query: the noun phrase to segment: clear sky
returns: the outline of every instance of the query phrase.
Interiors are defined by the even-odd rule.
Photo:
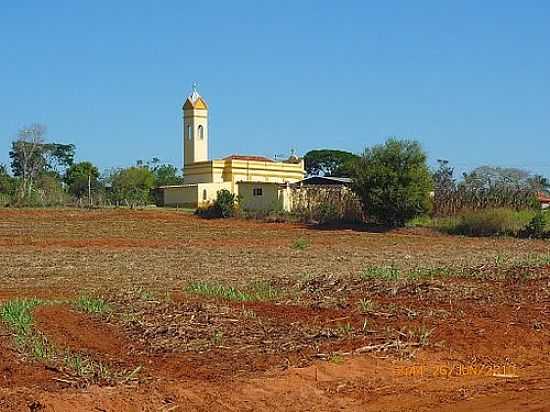
[[[7,162],[10,142],[18,129],[34,121],[47,124],[49,140],[77,145],[77,160],[91,160],[102,168],[126,166],[155,156],[179,166],[182,161],[181,106],[196,80],[210,108],[210,156],[220,157],[233,153],[266,155],[287,154],[293,146],[300,155],[313,148],[336,148],[358,152],[391,136],[417,139],[424,145],[432,163],[443,157],[462,170],[485,164],[526,168],[550,177],[550,1],[477,0],[359,1],[257,1],[126,1],[2,1],[0,23],[0,162]]]

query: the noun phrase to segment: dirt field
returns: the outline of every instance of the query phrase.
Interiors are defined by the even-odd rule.
[[[177,211],[0,210],[0,306],[0,410],[13,411],[349,411],[550,411],[550,243],[546,241],[450,237],[415,228],[379,234],[356,228],[323,230],[304,226],[236,220],[208,221]]]

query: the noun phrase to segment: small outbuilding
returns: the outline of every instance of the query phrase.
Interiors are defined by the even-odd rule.
[[[294,186],[342,186],[349,187],[352,182],[352,178],[341,177],[319,176],[311,176],[306,178],[292,184]]]

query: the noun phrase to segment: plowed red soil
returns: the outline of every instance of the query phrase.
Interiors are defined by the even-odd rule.
[[[89,354],[109,360],[121,360],[127,357],[134,349],[131,341],[120,335],[114,328],[107,324],[84,314],[73,310],[65,305],[44,305],[34,311],[35,326],[41,331],[46,334],[49,339],[56,347],[78,351]]]
[[[375,234],[359,228],[320,230],[298,225],[268,224],[252,221],[206,221],[175,211],[0,210],[0,266],[5,271],[0,279],[0,303],[16,298],[38,297],[46,302],[33,310],[34,326],[54,347],[86,355],[116,370],[132,371],[140,367],[139,376],[113,383],[71,384],[77,379],[21,351],[7,325],[0,326],[0,411],[349,411],[550,411],[550,266],[516,263],[550,254],[549,242],[506,239],[482,239],[451,237],[414,229]],[[201,297],[184,291],[188,281],[217,280],[240,286],[262,278],[285,292],[273,301],[235,302],[218,297]],[[472,268],[483,276],[453,276],[409,282],[361,281],[357,276],[366,265],[391,265],[401,267],[444,265]],[[70,301],[82,294],[109,298],[114,312],[96,315],[79,312]],[[297,238],[307,238],[311,245],[305,251],[291,248]],[[364,298],[375,302],[372,311],[364,314],[357,303]],[[393,343],[397,337],[402,347],[376,350],[364,348]],[[424,345],[411,335],[429,331]]]

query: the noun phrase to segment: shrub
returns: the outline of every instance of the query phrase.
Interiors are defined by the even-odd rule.
[[[430,194],[432,187],[432,177],[426,161],[426,155],[419,144],[414,141],[390,139],[383,145],[378,145],[366,150],[360,159],[355,165],[352,188],[360,199],[368,218],[376,222],[392,227],[404,226],[407,221],[430,210],[431,205]]]
[[[529,212],[517,212],[511,209],[503,208],[487,209],[468,212],[459,217],[455,225],[449,228],[449,233],[471,236],[484,236],[507,235],[518,235],[525,226],[529,220],[530,216]]]
[[[237,209],[238,197],[226,189],[222,189],[217,192],[216,200],[212,204],[205,207],[199,207],[195,212],[195,214],[201,217],[206,218],[224,218],[231,217],[235,216]]]
[[[236,211],[237,197],[227,189],[223,189],[217,192],[217,197],[215,201],[213,206],[219,211],[220,217],[225,218],[234,216]]]
[[[335,204],[331,203],[320,203],[318,209],[318,220],[320,225],[329,224],[334,224],[339,222],[339,217],[338,210]]]
[[[545,217],[545,212],[539,211],[533,217],[529,223],[522,232],[521,234],[525,237],[542,239],[543,238],[549,237],[550,233],[546,231],[547,221]]]

